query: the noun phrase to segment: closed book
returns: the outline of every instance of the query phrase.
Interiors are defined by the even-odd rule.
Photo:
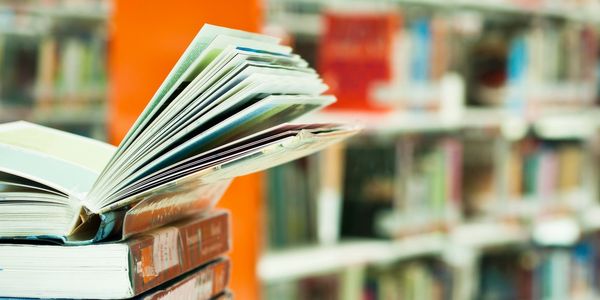
[[[189,299],[191,300],[226,299],[221,296],[227,293],[225,289],[228,283],[230,274],[230,262],[226,259],[219,259],[217,261],[207,264],[175,281],[167,284],[139,297],[140,300],[174,300]]]
[[[373,83],[388,82],[392,76],[392,63],[394,43],[394,37],[401,17],[397,14],[386,10],[360,11],[353,12],[329,10],[324,15],[324,32],[320,42],[319,55],[319,69],[324,79],[331,87],[331,92],[341,100],[331,106],[340,109],[382,110],[382,108],[376,105],[371,94]]]
[[[230,250],[229,215],[225,211],[214,211],[208,214],[184,221],[136,236],[124,242],[77,246],[18,244],[0,244],[0,297],[103,299],[117,299],[130,298],[152,289],[215,259]]]
[[[585,162],[582,147],[575,145],[571,145],[567,144],[559,148],[558,155],[559,164],[558,185],[560,192],[569,192],[574,190],[581,186],[582,175],[584,172],[583,167]]]
[[[343,188],[343,197],[341,219],[341,235],[345,237],[386,237],[377,227],[379,216],[392,212],[394,203],[394,180],[399,176],[397,167],[397,150],[396,145],[383,144],[370,140],[366,140],[362,142],[350,144],[346,149],[344,161],[345,169]]]

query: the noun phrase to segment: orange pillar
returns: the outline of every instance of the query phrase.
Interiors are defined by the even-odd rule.
[[[110,77],[109,98],[109,135],[113,143],[118,143],[123,137],[202,25],[207,23],[251,31],[259,31],[262,18],[262,13],[259,0],[237,0],[221,1],[189,0],[169,1],[115,0],[113,13],[110,24],[111,34],[109,45],[109,73]],[[231,288],[238,299],[256,299],[259,294],[259,286],[256,276],[257,257],[260,244],[261,222],[261,175],[252,175],[236,179],[218,206],[232,211],[233,229],[232,274]]]

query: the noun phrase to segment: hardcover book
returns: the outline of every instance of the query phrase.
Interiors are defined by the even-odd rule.
[[[288,47],[279,45],[276,38],[209,25],[204,25],[118,147],[25,122],[8,123],[0,126],[0,235],[4,239],[54,239],[66,244],[87,244],[113,237],[123,238],[209,209],[221,196],[232,178],[265,169],[307,155],[348,137],[357,132],[356,127],[333,124],[288,124],[295,119],[334,102],[335,97],[322,95],[328,88],[314,70]]]
[[[378,106],[372,94],[373,84],[389,82],[392,78],[392,65],[394,38],[400,19],[399,15],[388,10],[342,11],[329,10],[324,15],[324,33],[320,40],[319,55],[319,70],[323,75],[326,82],[332,86],[333,91],[341,100],[333,106],[343,109],[353,109],[377,111],[388,108]]]
[[[228,293],[225,289],[229,280],[230,265],[228,260],[224,259],[220,259],[202,267],[186,275],[172,283],[148,292],[148,293],[137,298],[141,300],[168,300],[193,299],[197,300],[220,299],[229,299],[224,297]]]
[[[163,284],[212,261],[228,252],[230,248],[229,215],[223,211],[213,211],[203,216],[177,222],[157,230],[148,232],[119,243],[106,243],[68,247],[59,245],[19,244],[0,244],[0,297],[103,299],[121,299],[134,297]],[[201,269],[199,275],[210,273],[226,281],[228,277],[216,272],[226,272],[220,262],[209,267],[216,270],[209,271],[207,266]],[[211,287],[215,295],[226,286],[226,282],[220,282],[217,287]]]

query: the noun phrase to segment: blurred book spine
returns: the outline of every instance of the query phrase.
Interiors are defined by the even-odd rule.
[[[0,93],[0,121],[8,121],[24,119],[99,138],[104,138],[104,130],[107,81],[106,55],[108,40],[107,33],[108,1],[25,1],[0,4]]]
[[[385,299],[426,299],[439,300],[452,299],[452,288],[453,284],[451,271],[447,265],[435,259],[418,259],[408,262],[400,263],[382,270],[372,270],[368,275],[366,281],[365,298],[374,300]]]
[[[379,268],[374,268],[355,270],[355,269],[311,276],[295,280],[286,280],[265,285],[265,299],[288,299],[292,300],[315,299],[356,299],[380,300],[387,299],[424,299],[441,300],[452,299],[453,276],[450,267],[439,260],[423,258],[408,262],[389,265]],[[343,294],[350,289],[354,294],[348,295]]]
[[[569,248],[528,248],[500,253],[491,253],[484,255],[479,266],[480,278],[478,288],[477,299],[593,299],[598,296],[598,275],[596,269],[598,265],[598,236],[592,236]]]
[[[314,299],[341,299],[342,281],[342,274],[326,274],[322,275],[311,276],[299,280],[285,281],[276,283],[265,286],[264,295],[264,299],[287,299],[291,300]]]
[[[510,141],[490,135],[470,135],[464,138],[465,156],[463,171],[464,177],[462,182],[465,193],[464,213],[467,218],[478,218],[529,217],[541,214],[562,211],[575,211],[579,207],[593,205],[592,189],[584,179],[589,166],[593,163],[586,153],[588,148],[582,141],[568,140],[542,140],[531,137],[516,141]]]
[[[597,75],[594,67],[597,63],[598,40],[597,31],[593,26],[578,24],[557,25],[547,20],[537,20],[527,27],[514,31],[492,29],[494,34],[484,35],[473,45],[473,52],[477,57],[471,67],[472,80],[471,87],[470,102],[475,105],[502,106],[517,114],[525,114],[555,106],[562,107],[583,107],[591,105],[596,97],[595,84]]]
[[[315,243],[317,239],[316,203],[318,190],[315,185],[318,181],[317,168],[314,164],[315,157],[313,156],[270,169],[266,172],[267,182],[267,206],[268,238],[267,245],[269,249],[278,249]]]
[[[324,79],[329,84],[332,93],[338,97],[338,101],[331,108],[378,110],[378,108],[370,98],[370,90],[373,82],[390,80],[391,74],[391,64],[393,44],[393,38],[400,18],[396,13],[384,11],[366,11],[344,12],[331,11],[325,13],[325,30],[320,42],[318,67]]]
[[[399,237],[419,233],[444,230],[449,226],[459,221],[461,205],[461,194],[460,177],[462,161],[462,145],[452,137],[442,137],[408,136],[400,138],[394,143],[365,140],[349,144],[345,156],[346,173],[343,188],[342,236],[351,237]]]

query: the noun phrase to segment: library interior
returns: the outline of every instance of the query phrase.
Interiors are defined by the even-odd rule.
[[[145,299],[297,299],[400,300],[457,299],[600,299],[600,0],[237,0],[221,1],[189,0],[163,1],[121,0],[0,0],[0,124],[21,120],[119,145],[200,29],[209,24],[275,37],[306,63],[285,64],[291,56],[253,49],[255,57],[278,56],[282,66],[269,68],[299,73],[315,71],[328,87],[324,94],[335,96],[336,102],[294,122],[327,124],[340,123],[360,127],[358,134],[317,152],[261,171],[235,177],[214,208],[228,211],[229,225],[217,239],[229,242],[225,257],[181,272],[147,288],[162,289]],[[156,263],[157,276],[145,274],[147,258],[183,257],[158,248],[146,256],[142,250],[137,267],[144,285],[163,275],[159,269],[171,267],[169,259]],[[19,275],[1,258],[5,241],[0,228],[0,297],[28,297],[25,293],[1,291]],[[133,241],[152,235],[155,248],[170,237],[159,232],[133,236]],[[76,294],[44,294],[50,285],[40,283],[39,292],[29,297]],[[0,156],[0,203],[5,182]],[[195,285],[204,292],[184,294]],[[288,94],[273,88],[269,96]],[[0,207],[0,227],[5,217]]]

